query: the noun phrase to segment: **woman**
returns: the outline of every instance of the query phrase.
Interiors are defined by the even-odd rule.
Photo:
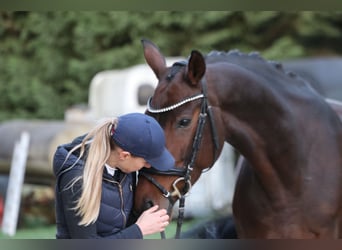
[[[93,129],[86,135],[77,138],[72,142],[58,147],[53,160],[53,167],[56,178],[56,213],[57,231],[56,238],[78,238],[139,239],[146,235],[163,231],[168,224],[169,218],[165,209],[158,210],[158,206],[154,206],[144,212],[135,222],[131,222],[130,215],[132,211],[134,191],[136,184],[137,171],[143,167],[153,167],[159,170],[164,171],[174,167],[174,159],[165,146],[164,132],[155,119],[142,113],[130,113],[104,122]]]

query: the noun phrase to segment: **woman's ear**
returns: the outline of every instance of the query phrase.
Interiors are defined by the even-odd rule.
[[[130,157],[131,157],[131,156],[130,152],[122,150],[119,152],[119,156],[120,160],[124,160]]]

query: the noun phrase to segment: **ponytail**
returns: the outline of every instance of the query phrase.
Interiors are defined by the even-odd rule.
[[[102,178],[105,164],[109,157],[114,144],[112,143],[111,134],[117,125],[117,118],[112,119],[108,119],[103,122],[90,131],[84,139],[81,144],[75,147],[81,148],[80,153],[81,153],[80,157],[84,156],[85,149],[85,145],[91,141],[85,163],[83,176],[77,180],[82,179],[82,193],[75,207],[77,214],[82,218],[78,225],[84,225],[86,226],[96,221],[99,214],[102,189]]]

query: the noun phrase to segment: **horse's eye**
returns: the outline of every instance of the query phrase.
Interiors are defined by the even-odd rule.
[[[190,123],[192,121],[189,119],[181,119],[178,124],[178,127],[181,128],[187,127]]]

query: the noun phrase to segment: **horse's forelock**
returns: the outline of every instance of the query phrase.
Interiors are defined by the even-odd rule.
[[[187,65],[187,61],[178,61],[180,62],[176,62],[170,67],[169,72],[167,76],[167,80],[171,81],[175,75],[179,72],[181,68],[185,67]]]

